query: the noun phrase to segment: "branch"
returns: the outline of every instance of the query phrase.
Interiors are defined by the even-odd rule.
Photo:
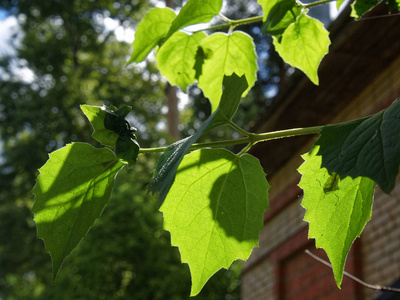
[[[345,271],[343,271],[343,275],[344,275],[355,281],[359,283],[365,287],[371,289],[381,291],[388,291],[393,292],[400,293],[400,289],[399,288],[395,288],[384,286],[369,284],[365,282],[351,274]],[[308,250],[305,250],[306,255],[307,254],[319,262],[331,268],[332,268],[332,265],[321,258],[313,254]]]
[[[337,1],[335,0],[320,0],[322,1],[310,2],[312,3],[303,4],[303,7],[309,8],[318,6],[329,3],[330,2]]]
[[[211,30],[218,30],[230,27],[234,27],[260,22],[264,21],[263,20],[263,16],[259,16],[251,17],[243,19],[236,20],[232,20],[221,14],[218,14],[225,23],[216,25],[211,27],[200,29],[192,32],[195,33],[200,31]],[[329,3],[330,2],[337,1],[335,0],[318,0],[318,1],[305,4],[301,4],[298,6],[301,6],[305,8],[309,8],[318,6]]]
[[[285,130],[270,132],[259,134],[251,134],[250,137],[252,144],[257,144],[255,143],[271,140],[289,137],[290,137],[315,134],[319,133],[323,126],[315,126],[313,127],[297,128]]]
[[[204,148],[217,148],[231,146],[241,144],[249,143],[250,139],[247,137],[244,138],[241,138],[233,140],[227,140],[211,142],[203,143],[197,143],[193,144],[190,148],[190,152],[191,151]],[[147,148],[142,148],[140,149],[140,153],[150,153],[163,152],[168,146],[167,147]]]
[[[237,139],[226,140],[222,141],[218,141],[205,143],[199,143],[193,144],[190,148],[190,150],[195,150],[203,148],[217,148],[231,146],[241,144],[250,143],[252,147],[257,143],[276,139],[289,137],[306,135],[317,134],[321,130],[323,126],[317,126],[313,127],[309,127],[290,129],[271,132],[259,134],[249,133],[249,136]],[[148,153],[163,152],[168,147],[159,147],[155,148],[141,148],[139,153]]]

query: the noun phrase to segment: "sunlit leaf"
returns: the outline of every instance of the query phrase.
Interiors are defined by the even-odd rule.
[[[336,9],[339,10],[341,6],[345,1],[346,0],[336,0]]]
[[[222,93],[222,86],[224,75],[231,75],[233,72],[240,76],[244,74],[248,83],[248,87],[243,96],[245,96],[254,84],[256,80],[256,76],[257,68],[255,48],[252,38],[243,32],[236,31],[232,34],[216,33],[203,40],[201,46],[205,56],[201,74],[198,85],[203,91],[206,97],[210,100],[212,107],[212,111],[216,110],[220,101]]]
[[[202,40],[206,37],[206,33],[200,32],[190,35],[183,32],[176,32],[163,44],[158,51],[156,57],[158,67],[162,75],[166,77],[171,84],[180,86],[183,91],[186,91],[186,87],[194,83],[196,79],[194,66],[195,64],[195,59],[197,50]]]
[[[181,10],[178,15],[172,23],[168,33],[166,37],[170,37],[174,33],[180,29],[190,25],[197,24],[206,23],[210,21],[214,16],[219,14],[222,6],[222,0],[189,0]]]
[[[331,262],[336,282],[340,288],[342,280],[344,267],[347,255],[351,246],[356,238],[359,237],[368,220],[370,219],[375,185],[374,181],[366,177],[358,177],[354,179],[348,177],[341,179],[336,173],[330,174],[325,168],[321,168],[321,156],[317,155],[319,146],[316,146],[311,152],[303,156],[305,161],[298,171],[303,174],[299,185],[304,191],[304,197],[301,205],[307,210],[304,220],[309,222],[309,238],[315,238],[317,248],[323,248],[326,252]]]
[[[355,18],[359,18],[363,15],[369,11],[374,7],[381,2],[383,1],[381,0],[356,0],[355,2],[351,4],[352,11],[351,12],[351,16]]]
[[[244,76],[238,77],[235,73],[230,76],[224,76],[224,91],[220,106],[202,125],[195,134],[184,139],[178,141],[167,148],[158,160],[153,177],[147,189],[153,193],[159,192],[159,203],[162,204],[168,192],[174,181],[177,169],[181,161],[191,146],[207,129],[224,124],[228,120],[231,118],[236,111],[243,93],[247,86],[246,80]]]
[[[35,215],[34,219],[37,224],[37,235],[44,240],[46,248],[50,253],[53,261],[53,277],[55,278],[63,263],[66,258],[78,244],[87,233],[95,221],[101,214],[109,200],[115,177],[123,165],[113,153],[108,148],[98,149],[83,143],[72,143],[50,154],[49,159],[44,166],[39,169],[40,173],[33,191],[35,195],[35,201],[32,209]]]
[[[119,136],[116,132],[105,128],[104,122],[107,113],[104,106],[99,106],[81,105],[80,107],[82,111],[86,116],[90,122],[94,130],[92,137],[105,146],[114,147]]]
[[[314,84],[318,85],[319,81],[318,76],[318,68],[320,63],[324,56],[328,53],[328,49],[330,44],[329,33],[324,27],[321,22],[308,16],[305,14],[301,14],[296,20],[296,22],[290,25],[284,32],[281,41],[274,37],[273,42],[276,50],[285,62],[303,71]]]
[[[136,33],[135,34],[135,38],[132,44],[133,50],[131,57],[128,63],[135,62],[140,62],[146,58],[149,53],[166,35],[170,27],[172,22],[176,16],[175,12],[169,8],[152,8],[146,15],[140,23],[138,24]]]
[[[191,296],[199,293],[204,285],[211,276],[221,268],[228,268],[232,262],[238,259],[246,260],[254,247],[258,246],[258,233],[263,227],[263,212],[268,209],[268,184],[259,161],[251,155],[238,156],[224,149],[206,149],[193,152],[185,156],[178,169],[176,179],[160,209],[164,216],[164,228],[171,232],[171,244],[180,248],[182,262],[188,263],[192,278]]]

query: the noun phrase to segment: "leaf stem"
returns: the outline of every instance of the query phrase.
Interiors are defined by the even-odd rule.
[[[219,13],[220,18],[225,21],[225,22],[230,23],[233,21],[221,13]]]
[[[259,16],[248,18],[237,20],[231,20],[225,17],[226,16],[223,17],[220,15],[223,20],[227,22],[226,23],[220,24],[210,27],[198,30],[193,32],[194,33],[201,31],[208,30],[218,30],[226,28],[233,26],[235,27],[238,26],[243,25],[260,22],[263,20],[263,16]]]
[[[232,128],[238,132],[239,133],[243,134],[243,135],[248,137],[252,134],[246,131],[242,128],[234,123],[230,120],[227,120],[227,122],[231,128]]]
[[[313,127],[297,128],[293,129],[283,130],[265,133],[260,134],[250,133],[246,133],[249,135],[246,137],[235,139],[219,141],[203,143],[199,143],[193,144],[190,148],[190,150],[195,150],[205,148],[215,148],[231,146],[241,144],[249,143],[250,147],[249,148],[257,143],[276,139],[297,136],[316,134],[319,133],[323,126],[315,126]],[[152,153],[163,152],[168,147],[159,147],[155,148],[141,148],[139,153]],[[248,150],[246,145],[245,149]]]
[[[241,156],[247,152],[253,145],[254,144],[250,143],[246,145],[238,154],[238,156]]]
[[[315,126],[313,127],[297,128],[293,129],[283,130],[265,133],[259,134],[251,134],[250,137],[252,143],[255,144],[259,142],[267,141],[270,140],[283,138],[297,136],[316,134],[319,133],[323,126]]]
[[[256,17],[251,17],[243,19],[237,20],[231,20],[231,25],[235,25],[236,26],[249,24],[253,23],[260,22],[263,20],[263,16],[254,16]]]
[[[244,137],[242,138],[235,139],[229,140],[219,141],[204,143],[197,143],[193,144],[190,148],[190,150],[195,150],[205,148],[217,148],[231,146],[241,144],[249,143],[250,141],[248,137]]]

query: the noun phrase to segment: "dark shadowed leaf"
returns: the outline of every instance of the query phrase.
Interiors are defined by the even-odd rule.
[[[388,193],[392,192],[399,169],[400,161],[400,101],[396,100],[390,107],[370,117],[365,118],[337,125],[330,125],[323,127],[320,137],[315,144],[320,146],[318,155],[322,156],[322,167],[327,168],[330,173],[336,172],[342,178],[349,176],[353,178],[361,176],[368,177],[372,179],[381,187],[384,192]]]

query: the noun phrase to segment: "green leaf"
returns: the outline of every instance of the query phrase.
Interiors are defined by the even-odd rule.
[[[178,170],[175,182],[160,209],[164,216],[164,228],[170,232],[172,245],[179,247],[182,262],[188,263],[192,278],[191,296],[197,295],[210,277],[221,268],[228,268],[232,262],[238,259],[246,260],[254,247],[258,246],[258,233],[263,227],[263,212],[268,209],[268,192],[269,186],[265,178],[265,174],[258,160],[250,155],[238,156],[224,149],[205,149],[203,150],[195,151],[185,156]]]
[[[359,18],[363,15],[369,11],[374,7],[381,2],[383,2],[380,0],[358,0],[351,4],[352,11],[351,12],[351,17],[358,18]]]
[[[173,182],[175,177],[176,171],[183,157],[190,147],[194,142],[194,135],[192,135],[176,142],[168,146],[158,160],[156,165],[154,174],[152,179],[146,188],[153,193],[159,192],[159,204],[162,204]],[[201,127],[200,127],[200,132],[205,130]]]
[[[105,128],[104,121],[107,114],[105,106],[99,106],[81,105],[80,107],[83,112],[86,116],[90,122],[94,130],[92,137],[105,146],[114,147],[119,136],[116,132]]]
[[[116,143],[115,150],[115,154],[118,158],[122,159],[123,162],[129,164],[135,164],[138,156],[139,154],[140,147],[137,141],[131,137],[127,136],[119,136]]]
[[[203,91],[206,97],[210,100],[212,107],[212,111],[216,110],[220,101],[222,93],[222,86],[224,75],[231,75],[233,72],[240,76],[244,74],[249,86],[243,95],[244,97],[254,84],[256,80],[256,76],[257,68],[255,48],[252,38],[248,35],[240,31],[236,31],[230,35],[222,33],[215,33],[203,40],[201,46],[205,56],[201,74],[198,85]]]
[[[290,25],[284,32],[280,43],[277,38],[273,36],[273,42],[276,50],[285,62],[289,63],[292,66],[298,68],[304,72],[314,84],[319,85],[318,73],[317,73],[319,65],[324,56],[328,53],[328,49],[330,44],[329,33],[324,27],[321,22],[308,16],[305,14],[301,14],[296,20],[296,22]]]
[[[166,77],[171,84],[180,86],[183,91],[186,91],[186,87],[191,84],[196,80],[196,73],[194,67],[196,60],[195,58],[197,50],[202,40],[206,37],[206,33],[200,32],[190,35],[183,32],[176,32],[163,44],[158,51],[156,57],[158,67],[162,75]]]
[[[211,115],[195,134],[183,139],[176,142],[167,147],[157,162],[154,175],[151,181],[147,187],[148,190],[153,193],[159,192],[159,204],[161,205],[164,201],[175,179],[176,171],[184,156],[187,152],[192,144],[198,139],[205,130],[211,123],[214,115]]]
[[[119,118],[124,119],[129,113],[132,109],[132,107],[130,106],[124,105],[117,109],[115,107],[111,107],[114,108],[111,110],[113,114],[117,115]],[[136,129],[135,130],[136,132]]]
[[[132,127],[125,118],[132,108],[128,106],[123,106],[118,109],[113,107],[81,105],[81,109],[88,118],[94,129],[92,136],[103,145],[115,148],[115,154],[125,162],[123,163],[134,164],[139,153],[139,145],[136,139],[135,131],[136,133],[136,128]]]
[[[220,125],[223,125],[230,121],[235,114],[238,108],[241,99],[243,94],[248,87],[247,81],[245,75],[242,75],[240,78],[235,72],[230,76],[224,76],[223,83],[223,91],[220,102],[215,114],[212,125],[210,125],[209,129],[213,128]]]
[[[341,179],[336,173],[330,174],[325,168],[321,168],[321,156],[317,155],[319,146],[315,146],[311,152],[303,156],[305,161],[298,170],[303,174],[299,185],[304,191],[304,197],[301,205],[307,210],[304,220],[309,222],[309,238],[315,238],[317,248],[323,248],[326,252],[332,264],[335,279],[339,288],[342,281],[344,266],[348,252],[355,239],[359,237],[367,222],[371,217],[372,204],[375,185],[374,181],[366,177],[358,177],[354,179],[348,177]]]
[[[268,33],[275,36],[280,40],[280,38],[283,33],[289,25],[295,22],[297,17],[301,14],[302,8],[295,0],[283,0],[279,1],[276,1],[275,5],[271,8],[268,14],[267,19],[263,25],[262,30],[264,33]],[[269,6],[274,2],[268,1]]]
[[[189,0],[186,4],[181,10],[178,15],[172,23],[168,33],[167,38],[180,29],[190,25],[204,23],[208,23],[214,16],[218,15],[221,9],[223,0]]]
[[[336,0],[336,9],[339,10],[341,6],[345,1],[346,0]]]
[[[129,111],[127,113],[125,110],[126,106],[115,111],[107,108],[103,108],[106,112],[104,119],[104,127],[108,130],[110,130],[116,133],[120,136],[132,137],[132,138],[136,139],[136,135],[134,134],[137,130],[137,129],[133,127],[132,128],[130,124],[125,118]]]
[[[257,3],[262,7],[263,13],[263,22],[266,22],[268,17],[270,14],[270,12],[275,5],[283,0],[257,0]]]
[[[149,53],[155,46],[159,44],[161,40],[165,37],[170,27],[172,22],[176,16],[175,12],[169,8],[152,8],[146,15],[140,23],[138,24],[136,33],[135,34],[135,38],[132,44],[133,50],[131,57],[128,63],[135,62],[140,62],[144,60]]]
[[[66,258],[78,244],[87,233],[95,221],[101,214],[109,200],[115,177],[123,165],[115,156],[113,152],[106,148],[98,149],[83,143],[72,143],[50,154],[49,159],[41,169],[33,192],[35,196],[35,201],[32,209],[35,215],[34,219],[37,224],[37,235],[44,240],[47,250],[51,255],[53,263],[53,278],[55,278]]]
[[[349,176],[353,178],[361,176],[368,177],[372,179],[381,187],[384,192],[389,193],[393,190],[399,169],[400,161],[400,100],[396,100],[389,108],[369,117],[337,125],[332,125],[324,126],[320,133],[320,137],[315,144],[320,146],[319,153],[322,157],[322,166],[328,169],[330,173],[335,172],[342,178]]]
[[[124,106],[117,110],[106,109],[106,115],[104,119],[104,124],[105,128],[114,132],[118,134],[118,138],[115,145],[115,151],[116,156],[122,159],[124,163],[133,164],[136,162],[137,157],[139,153],[139,145],[136,139],[135,133],[137,129],[131,126],[129,122],[125,118],[130,111],[130,107]]]
[[[236,111],[240,101],[242,94],[247,87],[245,76],[239,77],[235,74],[230,75],[232,76],[224,76],[224,91],[220,106],[202,125],[195,134],[184,139],[180,140],[166,148],[166,149],[159,159],[156,166],[153,178],[147,187],[150,192],[154,193],[159,192],[159,203],[162,204],[167,194],[175,179],[176,171],[184,156],[195,141],[207,130],[223,124],[232,117]]]
[[[283,33],[289,25],[295,22],[297,17],[301,14],[302,6],[295,0],[258,0],[258,2],[262,7],[264,14],[263,19],[264,23],[262,27],[262,31],[269,34],[273,35],[280,41]]]

